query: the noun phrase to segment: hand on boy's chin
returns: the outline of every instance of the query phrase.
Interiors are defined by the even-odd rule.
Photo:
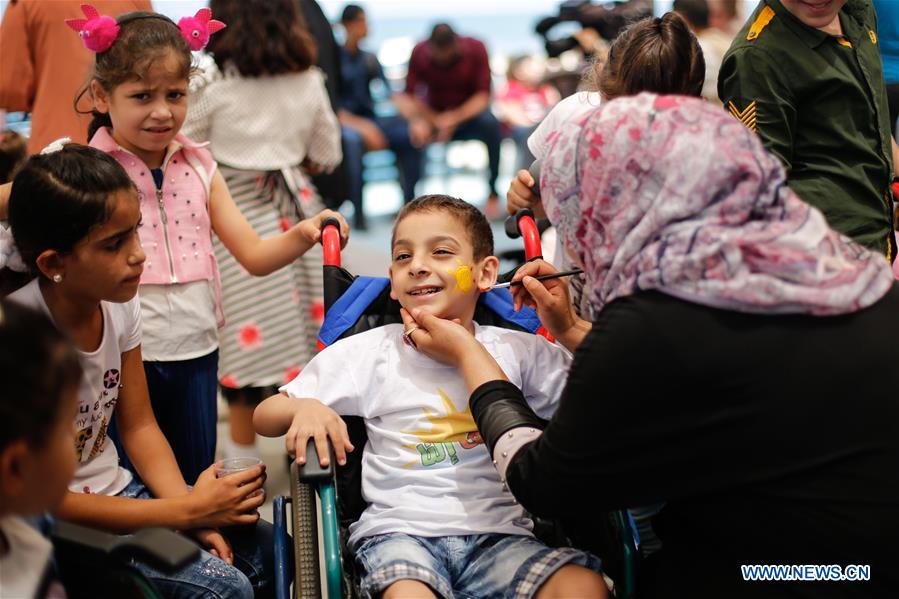
[[[416,308],[411,312],[404,310],[400,311],[406,331],[414,329],[412,339],[416,344],[416,350],[439,362],[453,366],[457,366],[460,362],[462,355],[471,350],[470,342],[476,343],[474,336],[461,325],[460,318],[434,318],[433,315],[423,309]]]
[[[443,307],[428,305],[411,305],[402,307],[410,314],[414,312],[420,314],[428,314],[441,319],[460,322],[459,311],[457,306],[443,306]]]

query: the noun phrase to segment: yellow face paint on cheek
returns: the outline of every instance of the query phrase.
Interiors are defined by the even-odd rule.
[[[453,274],[456,280],[456,284],[453,290],[457,290],[463,293],[468,293],[473,289],[474,283],[471,271],[471,267],[462,264],[461,260],[457,259],[458,266],[454,272],[449,270],[446,271]]]

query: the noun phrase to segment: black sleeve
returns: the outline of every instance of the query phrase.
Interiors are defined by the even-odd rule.
[[[606,375],[616,354],[630,353],[624,347],[613,353],[606,339],[609,335],[596,324],[578,349],[557,411],[539,439],[519,451],[510,463],[505,476],[511,491],[527,510],[538,516],[557,516],[572,512],[579,513],[583,508],[599,509],[599,502],[616,505],[618,500],[607,493],[610,487],[630,486],[630,473],[614,463],[614,449],[604,437],[610,423],[637,418],[632,401],[626,400],[615,406],[608,405],[617,402]]]
[[[492,455],[497,442],[504,433],[514,428],[523,427],[542,429],[544,424],[527,403],[521,390],[512,383],[500,380],[484,383],[473,392],[470,398],[470,407],[479,432]]]

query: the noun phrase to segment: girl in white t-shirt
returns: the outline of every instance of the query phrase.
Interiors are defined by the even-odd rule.
[[[192,489],[185,484],[171,449],[157,424],[149,401],[141,356],[140,304],[136,294],[146,258],[137,234],[141,221],[137,191],[123,168],[108,154],[83,146],[58,144],[31,158],[15,178],[9,203],[9,221],[21,261],[37,277],[9,298],[44,313],[76,343],[83,372],[79,385],[74,445],[79,462],[56,512],[61,519],[124,534],[144,527],[163,526],[183,531],[209,550],[198,560],[171,575],[136,564],[164,593],[191,596],[249,597],[269,583],[261,550],[269,545],[270,527],[256,524],[264,495],[251,496],[265,482],[264,465],[233,476],[217,479],[212,466],[202,473]],[[115,445],[106,436],[114,414],[123,445],[141,480],[120,466]],[[216,527],[246,523],[226,539]]]

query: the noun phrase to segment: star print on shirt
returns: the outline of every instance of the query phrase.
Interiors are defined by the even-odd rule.
[[[120,374],[119,370],[115,369],[110,369],[105,372],[103,378],[103,384],[104,388],[109,389],[116,387],[119,383],[120,379]]]
[[[483,443],[472,416],[469,406],[463,411],[459,411],[443,390],[438,388],[438,393],[443,402],[447,412],[444,416],[433,412],[426,407],[421,407],[426,419],[431,423],[432,427],[431,431],[401,431],[415,436],[420,442],[416,444],[404,445],[420,454],[418,458],[409,462],[404,466],[409,468],[419,463],[427,468],[448,458],[454,466],[459,460],[453,443],[458,443],[462,449],[471,449]]]

